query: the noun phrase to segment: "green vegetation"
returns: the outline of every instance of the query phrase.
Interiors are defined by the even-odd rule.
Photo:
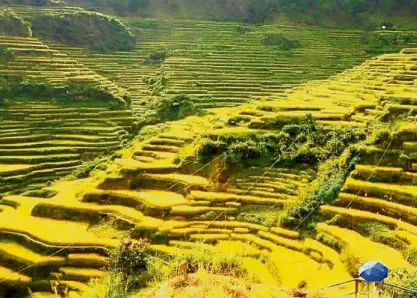
[[[236,253],[218,252],[203,244],[197,249],[185,249],[177,254],[173,255],[159,255],[151,252],[148,240],[122,240],[120,246],[110,258],[109,266],[109,270],[101,279],[92,281],[90,285],[90,289],[85,293],[85,298],[107,298],[132,297],[136,294],[138,290],[150,284],[178,276],[183,276],[203,270],[210,271],[211,274],[220,274],[235,277],[242,277],[249,278],[249,274],[243,263],[242,255]]]
[[[308,189],[304,194],[300,194],[304,197],[299,205],[289,209],[286,214],[285,213],[281,219],[281,223],[290,227],[301,227],[299,226],[308,227],[313,220],[314,216],[320,211],[319,206],[330,204],[336,200],[344,184],[346,179],[354,168],[359,159],[354,153],[348,149],[345,153],[339,157],[332,157],[325,162],[319,167],[317,176]]]
[[[32,36],[31,24],[25,21],[17,15],[13,10],[9,9],[4,10],[0,11],[0,34],[15,36],[29,37]]]
[[[198,114],[200,111],[193,103],[190,97],[186,95],[177,95],[170,98],[163,100],[159,105],[157,109],[157,117],[162,121],[170,121],[179,120],[189,116]]]
[[[369,53],[377,54],[379,53],[383,53],[387,51],[400,51],[406,44],[411,43],[417,43],[417,38],[415,35],[407,33],[398,32],[394,34],[385,34],[381,32],[367,32],[363,34],[361,41],[365,46],[365,50]]]
[[[134,49],[136,45],[136,39],[125,26],[125,25],[118,20],[114,18],[100,13],[83,11],[78,12],[57,14],[44,14],[36,16],[32,22],[32,28],[36,36],[46,38],[72,46],[78,46],[85,47],[91,50],[98,51],[121,51]],[[64,32],[61,28],[65,28]]]
[[[291,50],[297,48],[301,46],[299,41],[295,40],[291,40],[285,37],[283,34],[267,33],[263,39],[262,44],[266,46],[278,46],[280,49],[285,50]]]
[[[173,0],[169,1],[157,0],[152,1],[146,0],[90,0],[86,1],[72,0],[67,0],[67,4],[98,8],[105,11],[115,12],[121,15],[131,14],[151,16],[176,16],[191,18],[195,18],[242,21],[256,23],[272,21],[277,18],[281,20],[289,20],[293,22],[306,23],[311,25],[321,24],[335,26],[346,25],[368,27],[374,28],[384,21],[388,23],[394,14],[408,18],[413,18],[412,13],[416,8],[416,2],[412,0],[397,1],[393,0],[380,1],[376,0],[365,1],[361,0],[312,0],[308,1],[302,0],[234,0],[230,1],[222,0],[201,0],[195,1]]]
[[[164,50],[157,51],[153,53],[152,53],[145,59],[145,63],[150,64],[158,64],[164,62],[165,60],[168,56],[168,52],[165,48]]]
[[[110,259],[108,272],[100,280],[96,280],[92,282],[91,288],[85,295],[90,298],[106,298],[127,297],[130,290],[134,287],[143,286],[144,277],[147,273],[149,265],[149,242],[143,238],[138,241],[122,240],[122,241],[119,247],[113,254]]]
[[[248,166],[261,163],[269,164],[280,156],[279,165],[284,165],[308,163],[314,165],[322,161],[341,155],[347,147],[364,139],[364,134],[353,128],[326,128],[318,127],[309,115],[293,124],[286,124],[278,134],[256,134],[250,133],[246,135],[221,135],[218,140],[213,140],[209,139],[203,140],[199,152],[199,159],[204,162],[221,154],[226,166]]]
[[[14,60],[15,56],[14,52],[13,51],[6,47],[0,47],[0,63],[6,63]]]
[[[42,97],[45,99],[57,99],[64,102],[79,103],[90,101],[98,101],[106,103],[115,108],[129,105],[129,99],[126,94],[121,92],[117,94],[104,87],[95,84],[72,82],[63,87],[57,87],[47,82],[41,82],[33,80],[28,80],[18,76],[4,76],[0,76],[0,101],[3,103],[12,103],[16,98],[27,99],[34,97]]]

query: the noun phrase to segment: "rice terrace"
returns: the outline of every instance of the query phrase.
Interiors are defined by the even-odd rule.
[[[290,0],[0,0],[0,298],[154,298],[384,297],[417,298],[417,1]]]

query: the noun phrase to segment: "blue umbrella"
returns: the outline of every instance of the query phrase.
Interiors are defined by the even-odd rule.
[[[359,272],[360,277],[362,277],[365,281],[370,282],[380,282],[387,278],[389,270],[385,265],[380,262],[369,262],[360,267]]]

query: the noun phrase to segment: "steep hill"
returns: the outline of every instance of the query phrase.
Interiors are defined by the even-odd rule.
[[[209,19],[214,20],[241,21],[257,23],[270,22],[277,19],[295,24],[324,25],[337,27],[344,26],[351,26],[365,28],[378,26],[381,21],[393,21],[405,26],[413,26],[411,20],[415,19],[412,13],[416,8],[416,1],[408,0],[397,1],[391,0],[383,1],[373,0],[367,1],[353,0],[342,0],[338,1],[328,0],[312,0],[308,1],[300,0],[291,1],[285,0],[235,0],[231,1],[219,0],[198,0],[194,1],[178,0],[167,1],[163,0],[90,0],[85,1],[75,0],[60,1],[42,0],[6,0],[10,4],[28,4],[40,6],[61,5],[66,4],[100,10],[121,15],[130,15],[167,18]]]
[[[126,90],[131,101],[131,110],[110,111],[108,106],[95,103],[89,106],[72,107],[37,99],[24,102],[13,100],[4,110],[4,134],[2,168],[3,192],[18,190],[20,186],[37,187],[79,168],[81,161],[119,148],[128,134],[121,129],[128,131],[150,121],[161,121],[153,117],[159,103],[165,99],[177,95],[188,95],[197,109],[237,106],[253,100],[270,96],[283,98],[285,90],[312,79],[322,79],[356,65],[380,52],[392,52],[403,46],[413,46],[414,32],[372,32],[366,41],[362,32],[350,30],[330,30],[271,25],[256,26],[233,23],[182,20],[178,21],[165,21],[132,18],[124,20],[140,42],[133,51],[97,53],[47,39],[4,37],[3,46],[16,53],[13,61],[4,62],[3,74],[11,74],[46,82],[58,87],[77,82],[96,85],[108,90],[117,96]],[[84,11],[75,7],[42,7],[14,6],[13,10],[28,21],[45,14],[56,15]],[[284,49],[279,45],[263,45],[265,38],[283,35],[286,39],[298,41],[300,47],[293,49]],[[17,110],[22,114],[18,116],[25,121],[17,123]],[[52,122],[57,124],[56,128],[49,127]],[[375,39],[382,44],[374,44]],[[87,167],[93,169],[94,165]]]
[[[131,112],[123,109],[119,110],[112,108],[118,102],[110,103],[91,100],[86,102],[77,102],[74,95],[70,101],[63,101],[56,98],[49,98],[41,93],[42,86],[59,89],[72,84],[77,84],[81,86],[94,86],[117,96],[121,90],[109,80],[56,50],[51,49],[35,38],[29,38],[6,36],[0,36],[1,47],[13,53],[11,59],[3,62],[0,71],[3,76],[30,82],[39,88],[34,94],[13,94],[1,105],[0,152],[0,192],[15,191],[23,192],[26,187],[45,186],[45,183],[70,173],[81,165],[81,161],[106,152],[111,152],[121,148],[122,140],[126,139],[128,132],[132,128],[133,120]],[[3,97],[7,87],[11,88],[10,83],[3,82]]]
[[[22,280],[36,291],[40,290],[34,282],[40,276],[30,270],[16,271],[29,263],[27,255],[37,253],[39,258],[48,258],[48,268],[40,261],[33,265],[42,269],[42,280],[49,280],[48,273],[55,272],[61,276],[60,283],[75,291],[82,290],[82,285],[72,281],[86,281],[103,273],[96,267],[96,257],[77,263],[71,256],[86,251],[105,256],[105,249],[116,246],[118,234],[97,233],[98,222],[123,230],[129,229],[133,238],[148,237],[153,241],[151,248],[154,252],[174,254],[185,249],[199,249],[200,242],[237,247],[237,243],[248,243],[255,248],[262,250],[269,270],[273,267],[283,287],[297,288],[300,284],[309,289],[316,289],[332,283],[349,279],[363,261],[373,259],[381,260],[392,269],[401,268],[411,270],[415,264],[408,254],[410,248],[415,248],[416,228],[413,224],[413,181],[415,157],[412,150],[415,119],[415,49],[406,49],[398,54],[388,54],[377,57],[327,80],[311,82],[290,90],[276,100],[260,101],[234,108],[212,110],[213,114],[202,117],[193,117],[148,128],[152,136],[136,142],[104,171],[84,180],[57,183],[47,189],[57,194],[49,199],[18,196],[3,197],[0,232],[13,236],[7,242],[22,248],[5,254],[4,275],[10,287]],[[281,228],[279,219],[313,199],[306,194],[304,202],[301,189],[310,189],[317,193],[326,183],[322,177],[335,172],[324,170],[328,160],[316,160],[317,164],[301,160],[314,157],[301,152],[304,141],[299,139],[300,133],[290,136],[289,144],[265,166],[253,166],[249,168],[233,167],[233,175],[221,176],[233,146],[203,164],[199,158],[208,138],[214,141],[255,133],[259,136],[294,129],[306,115],[313,119],[318,131],[344,133],[348,127],[357,135],[367,132],[371,136],[364,141],[349,141],[344,152],[335,152],[332,158],[348,175],[351,168],[343,168],[344,161],[352,154],[360,158],[356,168],[347,180],[335,206],[321,196],[299,220],[301,224],[314,218],[318,223],[313,231],[305,235],[299,233],[295,227]],[[375,222],[387,227],[390,241],[351,225],[359,221],[343,220],[352,218]],[[402,120],[403,125],[390,127],[389,134],[379,132],[394,118]],[[49,260],[46,245],[56,250],[56,260]],[[282,162],[299,161],[300,169]],[[238,116],[247,120],[233,123],[229,120]],[[327,216],[339,215],[331,221],[323,221]],[[54,226],[47,234],[42,225]],[[294,147],[297,151],[288,156],[288,149]],[[10,275],[7,270],[13,270],[21,275]],[[11,267],[18,259],[21,265]],[[70,229],[79,231],[65,234]]]

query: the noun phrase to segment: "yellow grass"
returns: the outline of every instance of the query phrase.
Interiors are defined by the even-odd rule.
[[[251,204],[273,204],[284,205],[289,202],[283,200],[271,198],[263,198],[254,196],[242,195],[237,195],[228,193],[220,192],[211,192],[195,191],[191,191],[190,194],[189,199],[198,200],[206,200],[212,202],[220,202],[237,201],[242,203]]]
[[[244,269],[247,271],[248,275],[246,279],[250,281],[255,283],[259,283],[271,285],[276,285],[277,283],[277,278],[273,276],[266,266],[259,260],[252,258],[251,258],[246,257],[242,259],[243,270]]]
[[[271,241],[275,244],[277,245],[286,247],[294,250],[301,251],[303,250],[303,245],[302,243],[295,240],[291,240],[283,237],[277,236],[271,233],[262,231],[259,231],[258,234],[261,237]]]
[[[107,263],[107,258],[101,255],[96,254],[92,253],[79,253],[75,254],[69,254],[67,257],[67,263],[71,265],[92,266],[104,267]]]
[[[209,181],[206,178],[198,176],[191,175],[175,174],[142,174],[141,177],[145,179],[153,179],[162,181],[166,181],[176,183],[182,183],[194,186],[198,186],[205,187],[209,185]]]
[[[33,168],[33,165],[15,164],[0,164],[0,173],[5,173],[14,171],[25,170],[32,168]]]
[[[17,273],[7,268],[0,266],[0,280],[2,280],[4,284],[8,285],[27,284],[31,282],[31,278],[26,276],[22,274]]]
[[[353,202],[359,205],[366,210],[367,207],[379,208],[384,212],[400,220],[404,219],[408,221],[416,223],[417,221],[417,208],[407,206],[400,204],[390,202],[385,200],[368,197],[363,197],[344,193],[340,193],[339,198],[340,202],[344,202],[348,203]]]
[[[174,206],[184,205],[188,204],[188,201],[184,199],[183,195],[172,192],[155,190],[149,190],[146,189],[142,190],[135,191],[123,190],[112,190],[107,191],[93,190],[85,194],[103,195],[108,194],[106,195],[113,196],[123,198],[131,199],[137,201],[138,204],[144,204],[152,208],[159,209],[169,209]]]
[[[283,286],[291,288],[298,288],[304,281],[309,289],[317,289],[333,283],[340,282],[346,280],[346,275],[340,274],[334,270],[330,269],[327,265],[318,263],[313,260],[302,253],[282,247],[278,247],[269,255],[269,263],[278,276]]]
[[[58,270],[64,274],[64,277],[74,277],[81,280],[88,280],[91,278],[99,278],[103,276],[104,275],[104,271],[99,270],[95,269],[79,268],[75,267],[62,267]]]
[[[373,173],[377,175],[380,174],[400,174],[405,171],[401,168],[395,167],[381,167],[366,165],[357,165],[356,164],[355,169],[358,173],[365,174],[369,174]]]
[[[223,212],[227,214],[231,213],[235,213],[237,210],[236,208],[218,207],[208,207],[200,206],[202,207],[196,206],[173,206],[170,211],[171,215],[196,215],[212,211],[219,212]]]
[[[293,296],[276,286],[260,284],[253,284],[247,283],[239,279],[235,279],[227,276],[215,275],[206,271],[201,270],[196,273],[189,275],[177,277],[171,280],[166,281],[153,288],[144,290],[137,296],[144,298],[152,298],[156,297],[161,298],[175,298],[179,297],[184,298],[204,298],[211,297],[234,298],[238,297],[257,298],[269,298],[273,297],[288,298]]]
[[[356,180],[352,178],[348,178],[345,184],[344,188],[355,191],[371,192],[382,195],[387,194],[391,194],[400,196],[399,199],[404,196],[411,197],[417,197],[417,187],[415,186],[394,184],[378,183]]]
[[[273,227],[269,230],[271,230],[271,232],[287,238],[296,239],[298,239],[300,236],[298,232],[285,229],[278,227]]]
[[[330,206],[322,206],[321,210],[324,214],[339,215],[355,221],[364,220],[371,221],[375,221],[389,225],[397,227],[397,228],[411,233],[417,235],[417,227],[413,225],[409,224],[393,218],[386,216],[364,211],[352,209],[348,209]]]
[[[317,230],[328,234],[336,238],[339,242],[343,244],[344,254],[348,257],[350,262],[354,262],[352,266],[358,267],[370,260],[378,260],[384,263],[392,270],[400,268],[411,269],[412,267],[404,258],[400,252],[392,248],[379,243],[374,242],[353,231],[335,226],[328,225],[320,222],[317,226]]]
[[[36,265],[40,266],[41,265],[60,266],[65,263],[65,258],[57,256],[44,256],[37,253],[17,243],[4,240],[0,240],[0,252],[3,257],[9,258],[13,260],[17,260],[21,262],[25,263],[29,265]]]
[[[52,201],[50,202],[45,202],[37,204],[36,208],[38,213],[42,210],[42,211],[47,210],[52,213],[59,211],[67,215],[80,213],[81,214],[93,214],[97,215],[104,214],[112,214],[134,222],[140,227],[147,229],[157,229],[161,225],[163,221],[159,219],[145,216],[140,212],[134,209],[128,207],[120,206],[103,206],[84,203],[73,202],[75,203],[65,202],[56,203]],[[89,217],[84,220],[89,220]]]
[[[118,247],[118,242],[114,240],[102,238],[97,238],[94,234],[87,232],[88,227],[88,223],[81,223],[43,218],[33,217],[29,215],[16,212],[10,212],[6,213],[0,213],[0,230],[7,231],[27,235],[44,243],[53,245],[76,246],[90,246],[113,247]]]

